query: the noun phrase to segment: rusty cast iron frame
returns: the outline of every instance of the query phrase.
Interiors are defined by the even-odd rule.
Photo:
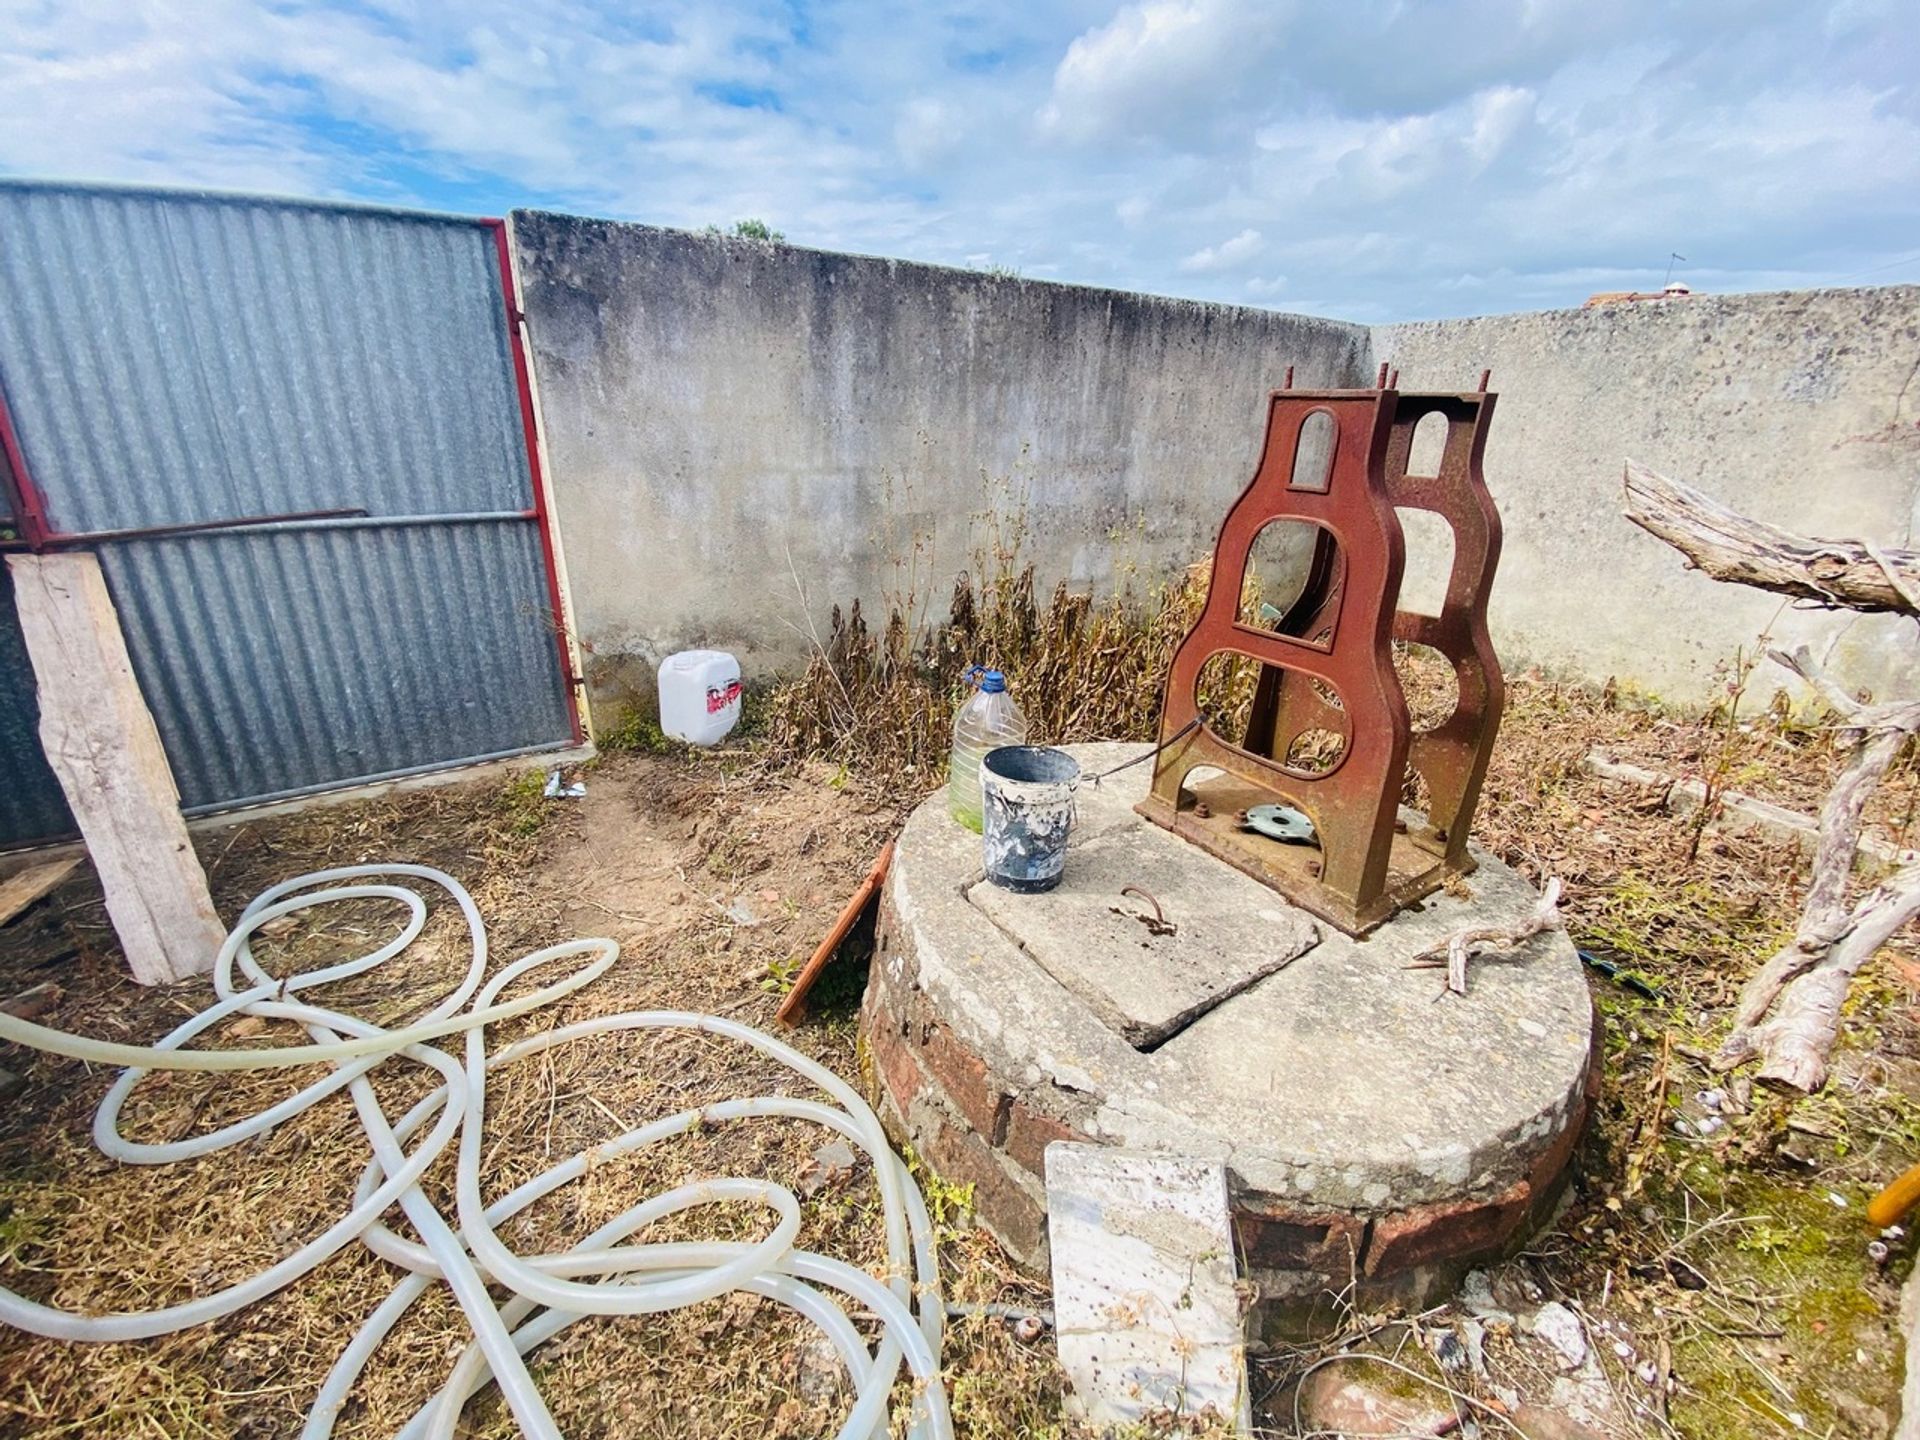
[[[1375,390],[1274,392],[1264,448],[1256,474],[1222,523],[1205,607],[1173,658],[1166,686],[1153,782],[1139,813],[1211,852],[1348,932],[1360,935],[1474,866],[1466,843],[1504,702],[1503,678],[1487,632],[1486,602],[1500,551],[1501,526],[1480,466],[1495,397],[1485,390],[1456,394],[1403,394],[1389,387],[1384,367]],[[1241,612],[1249,559],[1261,530],[1274,521],[1307,521],[1317,528],[1304,587],[1284,613],[1253,626]],[[1455,546],[1444,599],[1436,616],[1399,609],[1406,550],[1398,509],[1431,511],[1450,526]],[[1201,712],[1198,694],[1206,661],[1226,652],[1248,657],[1262,665],[1242,746],[1222,736]],[[1394,663],[1393,641],[1431,647],[1453,667],[1459,702],[1445,720],[1416,732]],[[1319,847],[1279,844],[1246,830],[1241,818],[1251,805],[1277,802],[1303,810],[1315,823]],[[1415,428],[1430,413],[1447,422],[1443,454],[1433,476],[1408,473]],[[1317,731],[1334,731],[1345,743],[1325,769],[1294,753],[1297,740]],[[1302,430],[1316,414],[1334,429],[1324,469],[1302,454]],[[1409,770],[1425,781],[1429,814],[1401,824],[1400,801]],[[1192,771],[1205,765],[1223,773],[1188,784]]]

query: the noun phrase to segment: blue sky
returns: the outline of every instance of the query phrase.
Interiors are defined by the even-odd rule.
[[[536,205],[687,227],[762,217],[797,243],[1375,321],[1576,305],[1592,290],[1658,286],[1669,261],[1697,289],[1744,290],[1920,281],[1920,25],[1913,0],[1430,0],[1088,0],[591,4],[562,0],[377,0],[259,5],[227,0],[0,0],[0,171],[358,198],[479,213]]]

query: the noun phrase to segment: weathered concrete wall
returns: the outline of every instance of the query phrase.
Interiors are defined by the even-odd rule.
[[[1911,622],[1782,608],[1779,599],[1689,572],[1675,551],[1621,519],[1623,465],[1628,456],[1702,488],[1741,511],[1804,533],[1906,544],[1914,534],[1920,483],[1920,286],[1717,297],[1385,327],[1373,331],[1376,358],[1398,367],[1403,389],[1450,388],[1489,366],[1499,399],[1486,451],[1486,474],[1503,516],[1505,544],[1491,609],[1495,642],[1510,669],[1526,661],[1596,679],[1615,675],[1672,698],[1698,701],[1715,689],[1714,667],[1769,627],[1776,644],[1809,643],[1847,683],[1883,696],[1920,694],[1920,655]],[[1763,697],[1786,678],[1769,663],[1752,682]]]
[[[1529,663],[1597,680],[1613,675],[1673,699],[1703,700],[1716,688],[1715,667],[1769,626],[1776,643],[1810,643],[1848,683],[1883,695],[1920,692],[1920,655],[1907,624],[1803,610],[1687,572],[1677,554],[1621,519],[1621,469],[1629,455],[1752,514],[1807,533],[1909,541],[1920,496],[1920,287],[1719,297],[1374,328],[532,212],[516,212],[514,227],[556,508],[592,694],[602,700],[648,693],[659,656],[694,643],[735,649],[753,674],[795,664],[834,605],[858,597],[871,619],[909,587],[940,608],[954,573],[984,538],[980,514],[1024,509],[1024,553],[1052,580],[1106,588],[1134,572],[1154,581],[1209,551],[1220,517],[1257,462],[1265,394],[1294,365],[1299,386],[1369,385],[1377,360],[1398,366],[1404,389],[1462,389],[1489,366],[1500,398],[1486,457],[1507,540],[1492,605],[1495,639],[1511,669]],[[1782,677],[1768,666],[1755,678],[1762,694]]]
[[[592,694],[603,700],[647,691],[659,656],[692,643],[729,647],[755,672],[797,662],[832,605],[858,597],[872,617],[911,580],[939,606],[979,534],[976,513],[1025,501],[1025,549],[1043,578],[1105,588],[1136,568],[1154,580],[1208,552],[1225,508],[1254,471],[1264,424],[1263,397],[1293,365],[1300,387],[1366,383],[1368,333],[1360,326],[532,212],[515,212],[513,222],[558,520]]]

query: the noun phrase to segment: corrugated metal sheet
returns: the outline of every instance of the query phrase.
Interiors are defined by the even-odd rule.
[[[568,739],[556,651],[544,617],[542,561],[535,529],[522,521],[474,523],[256,534],[237,532],[106,545],[100,552],[142,688],[172,763],[183,804],[189,808],[276,797],[344,777],[361,777]]]
[[[354,504],[376,515],[525,509],[532,500],[492,234],[474,223],[360,210],[0,182],[0,375],[29,468],[57,529],[87,531],[216,520]]]
[[[37,842],[71,835],[76,827],[58,782],[45,760],[38,738],[38,708],[30,663],[18,623],[11,580],[0,565],[0,777],[0,846]]]
[[[66,533],[242,519],[267,514],[356,506],[400,524],[295,527],[106,543],[99,548],[138,675],[189,808],[226,806],[485,755],[569,741],[571,727],[536,524],[516,517],[534,503],[493,234],[475,222],[351,207],[0,181],[0,386],[50,525]],[[19,688],[0,657],[0,692]]]

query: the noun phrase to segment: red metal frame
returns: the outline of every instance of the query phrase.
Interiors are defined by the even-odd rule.
[[[584,741],[577,691],[580,680],[574,672],[559,581],[557,556],[546,502],[530,376],[521,326],[523,315],[517,304],[515,280],[505,219],[485,218],[478,222],[492,232],[496,250],[532,488],[532,515],[537,525],[545,567],[549,599],[573,741],[577,745]]]
[[[8,499],[24,540],[29,548],[37,552],[46,547],[51,534],[45,515],[44,502],[28,471],[13,423],[4,388],[0,384],[0,451],[4,451],[12,482],[8,489]]]
[[[1234,865],[1351,934],[1363,933],[1475,865],[1467,838],[1502,710],[1504,683],[1486,628],[1486,605],[1500,550],[1500,522],[1480,469],[1493,394],[1401,394],[1385,367],[1373,391],[1274,391],[1259,468],[1222,523],[1205,605],[1169,665],[1154,778],[1138,813]],[[1258,535],[1274,520],[1310,523],[1319,531],[1301,595],[1271,628],[1253,628],[1240,620],[1246,568]],[[1446,522],[1455,540],[1444,601],[1437,617],[1402,611],[1399,602],[1406,556],[1398,507],[1432,512]],[[1430,647],[1453,667],[1459,699],[1449,716],[1429,729],[1415,730],[1392,658],[1395,640]],[[1263,665],[1244,732],[1237,738],[1216,733],[1198,705],[1202,669],[1211,658],[1233,651]],[[1247,835],[1247,811],[1276,801],[1303,811],[1313,820],[1319,847],[1279,845]],[[1294,484],[1304,428],[1315,413],[1328,414],[1336,428],[1325,488]],[[1409,473],[1414,430],[1432,412],[1448,423],[1443,455],[1431,477]],[[1319,771],[1290,763],[1293,741],[1314,728],[1335,731],[1345,741],[1338,761]],[[1400,799],[1410,770],[1427,782],[1429,814],[1399,824]],[[1203,765],[1223,773],[1189,786],[1189,774]]]

